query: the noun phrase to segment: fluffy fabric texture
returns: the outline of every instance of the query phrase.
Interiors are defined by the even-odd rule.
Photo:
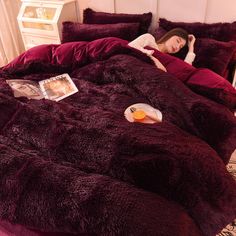
[[[236,90],[229,81],[208,69],[195,68],[182,60],[170,55],[162,53],[152,48],[147,47],[147,49],[151,49],[155,51],[153,55],[160,60],[163,65],[167,68],[167,71],[183,82],[193,90],[198,93],[203,95],[215,101],[225,105],[230,108],[235,109],[236,107]]]
[[[3,236],[3,235],[6,236],[80,236],[91,236],[91,234],[76,234],[64,233],[48,232],[44,232],[37,230],[30,229],[22,225],[16,224],[11,224],[10,222],[6,221],[0,221],[0,235]]]
[[[124,23],[138,23],[140,24],[139,31],[139,35],[143,34],[148,32],[148,29],[151,23],[152,17],[152,12],[140,14],[133,14],[115,13],[97,12],[89,8],[88,8],[84,10],[83,15],[83,23],[90,24],[105,24]]]
[[[208,68],[232,82],[232,68],[234,64],[235,66],[236,60],[236,41],[224,42],[209,38],[197,38],[196,41],[194,50],[196,54],[196,57],[193,63],[194,66],[200,68]],[[156,35],[157,39],[161,38],[168,30],[160,26],[156,31]],[[184,59],[188,50],[185,46],[180,52],[174,55],[179,58]]]
[[[139,23],[127,23],[105,24],[83,24],[75,22],[63,22],[62,35],[62,41],[63,43],[67,42],[80,41],[92,41],[96,39],[107,37],[116,37],[130,41],[134,40],[138,35],[139,25]]]
[[[108,38],[87,43],[81,42],[36,47],[27,51],[6,67],[1,69],[0,92],[0,173],[1,179],[0,218],[43,231],[77,233],[87,233],[101,235],[155,235],[159,232],[166,236],[172,235],[213,236],[236,217],[236,183],[226,169],[225,165],[236,146],[236,119],[227,108],[192,92],[180,81],[170,74],[159,70],[149,62],[145,55],[129,48],[126,41],[112,38]],[[69,72],[78,88],[79,92],[57,103],[47,100],[31,100],[14,98],[11,90],[5,82],[6,78],[19,78],[35,80],[41,80],[57,74],[63,70]],[[124,117],[124,109],[137,102],[147,103],[161,110],[164,122],[152,125],[137,123],[129,123]],[[50,73],[44,68],[51,68]]]
[[[191,34],[193,34],[198,38],[209,38],[221,41],[226,41],[224,42],[231,41],[236,41],[236,21],[231,23],[213,23],[211,24],[207,23],[203,23],[197,22],[193,23],[177,22],[170,21],[164,18],[160,18],[159,21],[159,26],[163,28],[164,30],[168,31],[174,28],[179,27],[184,29]]]
[[[195,50],[196,56],[195,60],[193,63],[193,65],[199,68],[206,68],[210,69],[225,78],[227,78],[228,74],[227,75],[228,68],[230,64],[234,64],[236,63],[236,59],[234,58],[236,54],[236,40],[234,43],[233,41],[229,42],[222,42],[212,39],[207,39],[201,38],[203,39],[197,39],[196,42]]]

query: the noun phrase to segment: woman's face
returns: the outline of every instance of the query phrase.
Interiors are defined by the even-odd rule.
[[[170,37],[165,43],[166,52],[171,54],[178,53],[176,52],[180,51],[180,49],[184,47],[186,43],[186,40],[179,36],[175,36],[177,35]]]

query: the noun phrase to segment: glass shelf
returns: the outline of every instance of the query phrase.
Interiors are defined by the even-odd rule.
[[[27,18],[44,19],[49,20],[53,20],[54,17],[56,12],[56,8],[44,7],[27,6],[26,6],[23,13],[23,17]]]
[[[30,22],[24,22],[23,20],[22,25],[23,27],[27,29],[37,29],[42,30],[53,31],[54,29],[53,25],[51,24],[42,23]]]

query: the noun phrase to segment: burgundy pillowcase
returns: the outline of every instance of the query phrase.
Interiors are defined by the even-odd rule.
[[[95,24],[83,24],[75,22],[71,22],[67,21],[68,22],[63,22],[62,33],[62,43],[68,42],[79,41],[90,41],[101,38],[108,37],[115,37],[131,41],[137,37],[139,28],[139,23],[127,23],[107,24],[103,24],[99,25]]]
[[[174,28],[175,28],[179,27],[184,29],[190,34],[194,34],[196,38],[210,38],[221,41],[226,41],[224,42],[231,41],[236,41],[236,21],[235,21],[231,23],[211,23],[213,24],[196,22],[192,23],[178,22],[174,22],[164,19],[166,18],[160,18],[159,21],[159,26],[163,28],[164,30],[168,31]]]
[[[197,39],[195,45],[195,49],[196,57],[193,63],[193,65],[199,68],[206,68],[210,69],[225,78],[227,78],[228,66],[231,63],[235,63],[234,55],[236,54],[236,42],[232,41],[228,42],[222,42],[212,39],[203,38],[201,39]]]
[[[83,23],[90,24],[105,24],[124,23],[138,23],[140,24],[139,29],[139,35],[146,33],[147,33],[152,19],[152,14],[151,12],[142,14],[133,14],[115,13],[97,12],[89,8],[88,8],[84,10],[83,15]]]

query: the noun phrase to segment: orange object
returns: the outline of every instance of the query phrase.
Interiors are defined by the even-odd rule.
[[[146,113],[142,110],[137,110],[132,113],[134,119],[138,121],[142,120],[146,117]]]

